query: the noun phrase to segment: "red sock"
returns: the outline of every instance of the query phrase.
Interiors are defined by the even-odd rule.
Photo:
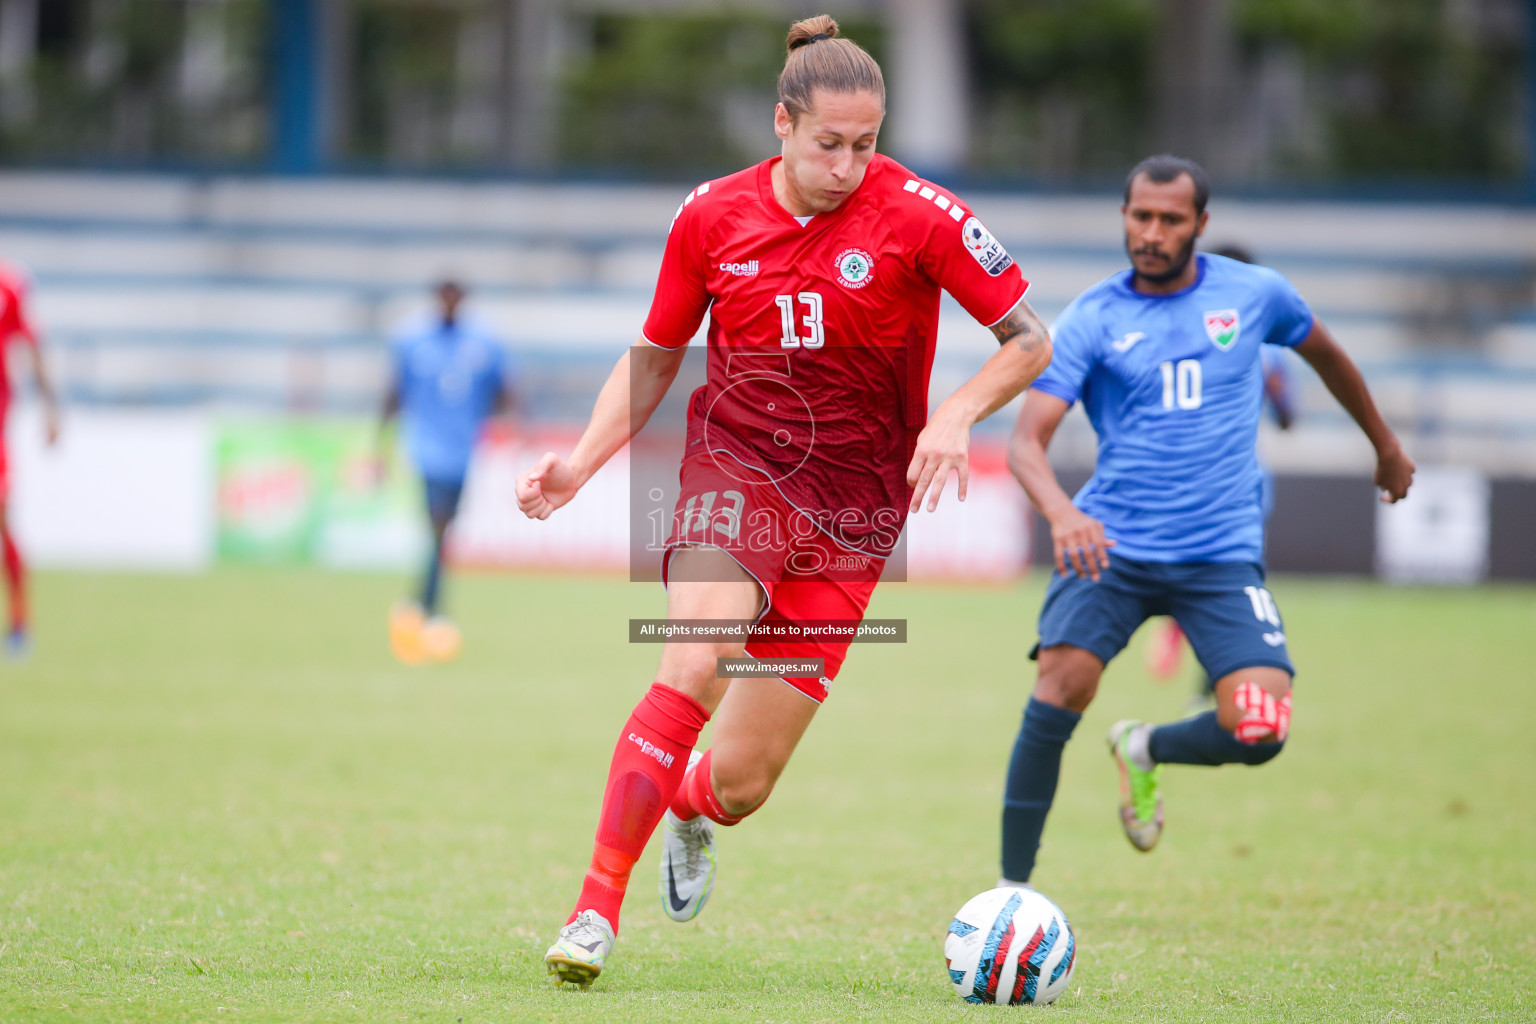
[[[702,706],[682,692],[656,683],[641,700],[622,731],[613,756],[599,822],[592,860],[571,920],[584,910],[596,910],[617,930],[620,908],[632,869],[683,779],[691,750],[709,716]]]
[[[713,789],[711,777],[712,750],[708,750],[686,776],[669,808],[677,817],[687,821],[701,814],[717,823],[728,826],[740,822],[746,815],[735,816],[725,812]]]
[[[3,557],[10,613],[11,630],[14,632],[25,628],[27,617],[25,594],[25,567],[19,550],[15,544],[10,529],[0,530],[0,545],[3,545]]]

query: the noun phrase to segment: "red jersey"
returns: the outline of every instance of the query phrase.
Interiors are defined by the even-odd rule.
[[[19,338],[24,344],[36,345],[36,336],[26,314],[25,303],[29,282],[22,272],[0,263],[0,406],[7,404],[11,395],[11,386],[4,356],[6,344]]]
[[[686,454],[709,451],[725,463],[740,464],[744,479],[770,479],[790,503],[849,548],[884,556],[895,546],[912,493],[904,477],[926,419],[941,289],[949,291],[972,316],[989,327],[1007,316],[1029,287],[1008,253],[953,194],[917,177],[892,159],[876,154],[859,188],[834,211],[815,215],[803,225],[774,199],[771,175],[776,157],[730,176],[702,184],[687,196],[673,221],[644,335],[654,345],[673,349],[687,344],[709,312],[707,384],[691,396]]]

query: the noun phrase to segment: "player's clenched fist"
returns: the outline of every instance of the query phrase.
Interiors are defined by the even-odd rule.
[[[1377,468],[1374,475],[1374,483],[1382,490],[1381,501],[1388,503],[1394,503],[1407,495],[1416,467],[1399,445],[1388,449],[1379,455]]]
[[[575,473],[555,452],[546,452],[535,467],[518,478],[516,490],[519,508],[529,518],[544,520],[557,508],[567,503],[574,495],[580,486]]]

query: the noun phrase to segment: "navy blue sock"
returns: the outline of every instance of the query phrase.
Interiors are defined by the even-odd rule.
[[[421,605],[426,616],[430,617],[436,614],[440,591],[442,563],[442,542],[434,543],[423,581],[421,595]]]
[[[1214,766],[1231,763],[1262,764],[1276,756],[1284,746],[1284,741],[1264,743],[1244,743],[1220,726],[1215,711],[1209,711],[1184,720],[1155,727],[1149,736],[1149,753],[1155,762]]]
[[[1002,875],[1012,881],[1028,881],[1033,870],[1043,828],[1057,788],[1062,751],[1081,718],[1081,714],[1031,698],[1026,707],[1022,724],[1012,752],[1007,778],[1002,819]]]

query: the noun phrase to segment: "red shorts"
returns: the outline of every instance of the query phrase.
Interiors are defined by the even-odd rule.
[[[730,554],[762,587],[765,602],[757,625],[793,624],[800,627],[831,620],[846,624],[861,620],[884,566],[884,558],[848,549],[817,527],[813,518],[790,505],[777,488],[727,457],[705,453],[685,458],[680,469],[681,490],[661,570],[665,584],[671,555],[681,545],[710,545]],[[824,638],[813,641],[748,640],[744,651],[753,658],[825,659],[823,676],[785,677],[785,681],[817,702],[823,701],[845,658],[851,639]]]

